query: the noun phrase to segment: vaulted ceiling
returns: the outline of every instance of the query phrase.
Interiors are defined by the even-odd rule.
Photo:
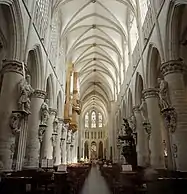
[[[135,0],[56,0],[55,8],[60,14],[62,25],[61,33],[64,43],[64,47],[66,55],[66,63],[73,63],[75,71],[79,72],[80,90],[80,99],[83,105],[83,112],[93,107],[98,109],[106,114],[110,106],[110,102],[116,99],[116,95],[118,94],[120,85],[124,78],[125,60],[124,55],[128,40],[128,23],[130,20],[131,15],[136,15]]]

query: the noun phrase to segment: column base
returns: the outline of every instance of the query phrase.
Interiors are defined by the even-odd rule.
[[[151,160],[150,158],[151,162],[151,166],[155,169],[166,169],[163,158],[162,156],[151,156]]]

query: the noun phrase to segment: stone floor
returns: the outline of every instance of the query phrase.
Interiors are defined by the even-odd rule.
[[[111,193],[104,178],[102,177],[100,172],[97,167],[92,167],[92,168],[83,186],[83,188],[80,194],[111,194]]]

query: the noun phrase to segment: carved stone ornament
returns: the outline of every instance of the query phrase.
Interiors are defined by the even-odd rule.
[[[150,88],[143,90],[143,95],[145,99],[149,98],[153,98],[157,97],[158,99],[159,95],[158,97],[159,90],[155,88]]]
[[[32,113],[30,111],[31,99],[30,101],[31,97],[31,96],[34,92],[34,89],[32,88],[30,82],[31,84],[31,80],[30,75],[27,75],[25,79],[24,77],[18,84],[18,89],[20,93],[20,96],[18,100],[18,107],[20,111],[23,111],[28,114]]]
[[[186,71],[186,66],[182,60],[183,59],[178,59],[180,60],[172,60],[162,64],[160,68],[162,74],[165,76],[168,74],[175,73],[181,73]]]
[[[56,109],[49,108],[49,111],[50,115],[55,115],[56,117],[57,111]]]
[[[56,147],[57,142],[57,138],[58,134],[55,132],[53,132],[52,135],[51,139],[52,143],[52,146],[55,147]]]
[[[48,120],[49,118],[49,105],[48,107],[49,100],[47,99],[45,99],[41,106],[40,110],[41,124],[42,125],[47,125]]]
[[[134,114],[132,114],[130,118],[127,120],[129,120],[129,124],[131,128],[133,131],[134,133],[136,130],[136,118]]]
[[[151,126],[149,122],[143,122],[143,126],[145,130],[146,134],[147,132],[148,138],[149,139],[150,139],[151,131]]]
[[[10,157],[12,160],[14,155],[15,149],[15,143],[12,143],[10,146],[10,150],[11,152]]]
[[[33,98],[38,98],[45,99],[46,96],[46,92],[41,90],[35,90],[33,94],[32,95]]]
[[[171,109],[164,110],[162,113],[164,120],[166,128],[172,133],[174,133],[176,131],[177,123],[177,114],[174,108],[169,108]]]
[[[72,136],[72,130],[68,130],[67,135],[67,144],[71,144]]]
[[[2,73],[13,72],[23,75],[23,71],[22,62],[15,60],[9,60],[5,59],[4,61],[3,59],[3,64]],[[25,68],[27,72],[27,67],[25,64]]]
[[[12,134],[15,135],[15,134],[20,132],[21,128],[21,124],[23,117],[22,113],[19,111],[13,111],[11,115],[9,125],[12,130]]]
[[[42,143],[43,139],[47,126],[45,125],[40,125],[39,127],[38,134],[38,138],[40,143]]]
[[[178,158],[177,157],[178,148],[176,144],[173,144],[172,149],[173,147],[173,154],[174,158]]]
[[[56,134],[58,132],[59,122],[58,118],[56,116],[53,123],[53,130]]]
[[[65,127],[63,126],[65,125],[63,125],[61,133],[61,136],[62,140],[65,140],[67,136],[67,130],[69,130]]]

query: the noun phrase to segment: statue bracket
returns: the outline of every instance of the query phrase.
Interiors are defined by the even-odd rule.
[[[55,147],[56,146],[58,133],[54,132],[53,131],[51,139],[52,143],[52,146]]]
[[[168,108],[161,111],[161,112],[164,118],[165,125],[168,130],[172,133],[174,133],[176,131],[177,123],[177,114],[174,108]]]
[[[143,122],[143,126],[148,136],[148,139],[150,139],[151,131],[151,124],[148,122]]]
[[[10,120],[9,125],[12,131],[12,134],[15,135],[21,131],[22,123],[22,122],[27,115],[28,117],[28,113],[26,111],[22,111],[18,110],[19,111],[12,111],[12,113],[10,117]]]
[[[38,136],[39,142],[42,143],[43,139],[43,137],[45,133],[47,126],[46,124],[41,124],[39,125]]]

